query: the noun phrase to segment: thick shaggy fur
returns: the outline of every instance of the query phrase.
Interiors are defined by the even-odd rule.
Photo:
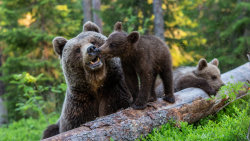
[[[198,63],[197,67],[183,67],[179,68],[174,71],[174,91],[176,92],[186,88],[193,87],[200,88],[204,90],[208,95],[215,95],[216,93],[220,88],[220,87],[224,85],[223,81],[221,80],[220,71],[218,67],[219,63],[219,61],[215,58],[209,63],[207,63],[205,59],[200,59],[199,63]],[[158,96],[162,95],[163,87],[159,82],[159,86],[156,87],[156,92]]]
[[[80,33],[77,37],[67,41],[64,37],[56,37],[53,41],[54,50],[59,56],[65,78],[67,85],[67,89],[61,115],[57,123],[49,126],[44,132],[43,139],[75,128],[86,122],[93,120],[97,117],[113,113],[120,109],[129,107],[129,103],[133,101],[129,91],[126,87],[125,81],[119,58],[105,59],[101,58],[93,66],[92,58],[101,57],[90,51],[102,45],[107,38],[100,33],[99,32],[99,28],[93,22],[87,22],[84,26],[84,32]]]
[[[44,131],[42,139],[43,138],[44,139],[55,135],[58,134],[59,134],[59,128],[58,124],[53,124],[49,126],[48,126],[46,130]]]
[[[138,32],[133,32],[129,34],[122,31],[122,24],[119,22],[117,22],[114,27],[114,32],[110,34],[107,40],[99,49],[101,53],[107,57],[120,57],[125,76],[126,84],[128,85],[129,89],[132,94],[135,101],[132,106],[135,109],[144,109],[148,100],[152,101],[156,100],[156,96],[154,91],[154,87],[157,74],[159,74],[163,82],[165,95],[164,100],[172,103],[176,102],[173,93],[173,89],[172,62],[171,55],[167,46],[165,43],[155,36],[140,36]],[[137,75],[139,76],[140,82],[140,90],[139,88]],[[151,95],[151,99],[147,99],[150,97]]]

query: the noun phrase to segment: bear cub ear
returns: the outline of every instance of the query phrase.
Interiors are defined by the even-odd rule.
[[[136,43],[139,39],[140,36],[138,32],[136,31],[131,32],[127,37],[127,40],[131,43]]]
[[[203,58],[199,60],[198,66],[198,70],[203,70],[206,66],[207,68],[207,63],[206,59]]]
[[[94,23],[90,21],[87,21],[83,26],[83,32],[89,31],[93,31],[99,33],[100,33],[100,28]]]
[[[216,58],[215,58],[209,63],[212,64],[218,67],[219,63],[218,59]]]
[[[122,31],[122,23],[121,22],[117,22],[114,26],[114,30],[117,31]]]
[[[55,37],[52,42],[54,50],[60,57],[62,54],[63,49],[66,43],[67,43],[67,39],[66,39],[62,37]]]

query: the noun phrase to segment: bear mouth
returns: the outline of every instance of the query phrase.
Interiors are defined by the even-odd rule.
[[[103,64],[99,56],[95,56],[94,58],[87,63],[89,67],[91,70],[95,70],[101,68]]]

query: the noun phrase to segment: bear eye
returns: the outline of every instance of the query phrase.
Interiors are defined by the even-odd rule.
[[[74,51],[77,53],[80,53],[80,48],[78,48]]]
[[[116,46],[112,43],[108,46],[111,48],[115,47]]]
[[[217,76],[212,76],[211,78],[212,80],[216,80],[217,78]]]
[[[91,44],[95,45],[97,43],[94,41],[92,41]]]

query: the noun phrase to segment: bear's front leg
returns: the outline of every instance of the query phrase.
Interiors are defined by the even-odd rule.
[[[104,94],[101,98],[99,108],[99,116],[103,116],[111,114],[123,108],[124,109],[129,107],[133,101],[133,99],[128,89],[124,80],[124,78],[122,78],[118,80],[120,81],[114,81],[108,86],[106,87],[111,87],[113,88],[108,91],[104,91],[105,96]]]
[[[199,78],[192,76],[187,76],[185,77],[184,77],[178,81],[176,88],[177,91],[187,88],[192,87],[199,88],[203,90],[210,96],[210,95],[214,95],[216,94],[216,90],[210,87],[208,83],[205,79]]]
[[[126,85],[132,96],[134,101],[132,102],[136,102],[135,101],[138,96],[139,90],[138,78],[136,72],[136,70],[132,67],[125,67],[124,70],[125,79]]]
[[[148,71],[144,70],[145,71],[142,71],[138,73],[140,78],[140,88],[138,96],[136,99],[136,100],[132,106],[134,109],[141,110],[146,108],[148,100],[149,95],[150,96],[152,82],[153,74],[152,76],[152,71]]]
[[[59,131],[60,133],[65,132],[72,129],[79,127],[80,125],[93,120],[97,117],[98,117],[98,110],[99,106],[98,101],[91,96],[87,95],[87,93],[77,93],[73,91],[72,90],[73,94],[68,91],[67,92],[63,107],[59,122]]]
[[[162,71],[160,72],[160,76],[162,80],[163,83],[165,96],[162,98],[166,101],[170,103],[174,103],[175,101],[174,91],[173,84],[173,77],[172,68],[171,61],[169,60],[165,62],[164,63],[162,66]]]

